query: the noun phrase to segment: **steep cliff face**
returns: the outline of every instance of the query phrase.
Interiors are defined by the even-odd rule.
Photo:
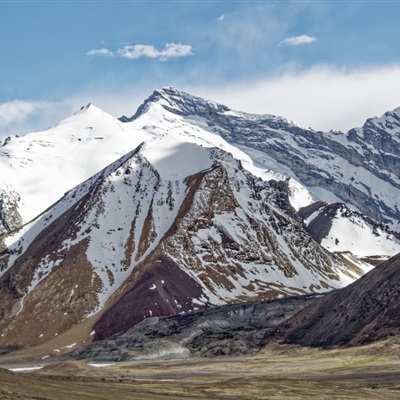
[[[21,226],[23,222],[18,210],[19,208],[20,196],[14,191],[10,185],[3,185],[3,189],[0,188],[0,235],[4,233],[8,232]]]

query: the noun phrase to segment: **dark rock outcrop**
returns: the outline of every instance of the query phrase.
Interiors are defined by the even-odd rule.
[[[277,329],[273,335],[269,334],[266,342],[272,337],[283,336],[284,342],[317,347],[346,346],[361,345],[400,334],[400,253],[368,273],[352,284],[342,289],[333,291],[300,312]]]
[[[7,187],[7,190],[2,190],[0,187],[0,235],[7,232],[11,231],[21,226],[23,222],[18,210],[18,204],[21,200],[19,195],[13,190],[9,187]]]
[[[99,361],[118,361],[138,359],[162,359],[185,358],[193,356],[204,356],[202,357],[242,354],[258,350],[265,333],[303,308],[315,301],[317,295],[301,296],[272,300],[221,306],[168,317],[150,317],[123,333],[117,334],[110,338],[87,345],[70,353],[67,357],[75,359],[89,359]]]

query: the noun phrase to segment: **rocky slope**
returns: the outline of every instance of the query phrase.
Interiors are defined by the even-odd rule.
[[[317,296],[296,296],[288,298],[231,305],[219,306],[206,310],[200,310],[189,313],[167,317],[150,317],[127,331],[109,338],[83,347],[70,353],[66,358],[81,359],[88,359],[96,361],[118,361],[152,359],[172,359],[194,357],[203,357],[245,354],[259,349],[265,333],[314,301]]]
[[[281,326],[276,333],[282,335],[286,343],[294,343],[309,346],[323,347],[360,345],[398,335],[400,331],[400,254],[374,269],[352,284],[342,289],[331,292],[300,312]]]

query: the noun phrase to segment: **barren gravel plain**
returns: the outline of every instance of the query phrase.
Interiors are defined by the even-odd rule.
[[[48,400],[91,399],[103,400],[128,399],[157,400],[162,399],[247,399],[252,400],[263,399],[292,400],[301,399],[400,399],[400,341],[395,338],[370,345],[354,348],[326,350],[305,348],[289,345],[270,344],[255,355],[225,358],[201,358],[181,360],[113,363],[112,365],[93,366],[86,362],[50,360],[46,363],[23,360],[23,354],[4,357],[0,361],[0,395],[0,399]],[[33,372],[11,372],[6,369],[39,366],[44,367]]]

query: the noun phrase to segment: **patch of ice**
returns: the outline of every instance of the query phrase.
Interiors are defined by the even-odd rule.
[[[71,348],[75,346],[76,346],[77,343],[72,343],[74,344],[67,345],[62,348]]]
[[[93,364],[91,363],[87,365],[98,368],[101,368],[116,365],[114,364]]]
[[[13,372],[20,372],[31,371],[38,370],[43,368],[43,366],[36,366],[32,367],[29,367],[13,368],[8,369]]]

